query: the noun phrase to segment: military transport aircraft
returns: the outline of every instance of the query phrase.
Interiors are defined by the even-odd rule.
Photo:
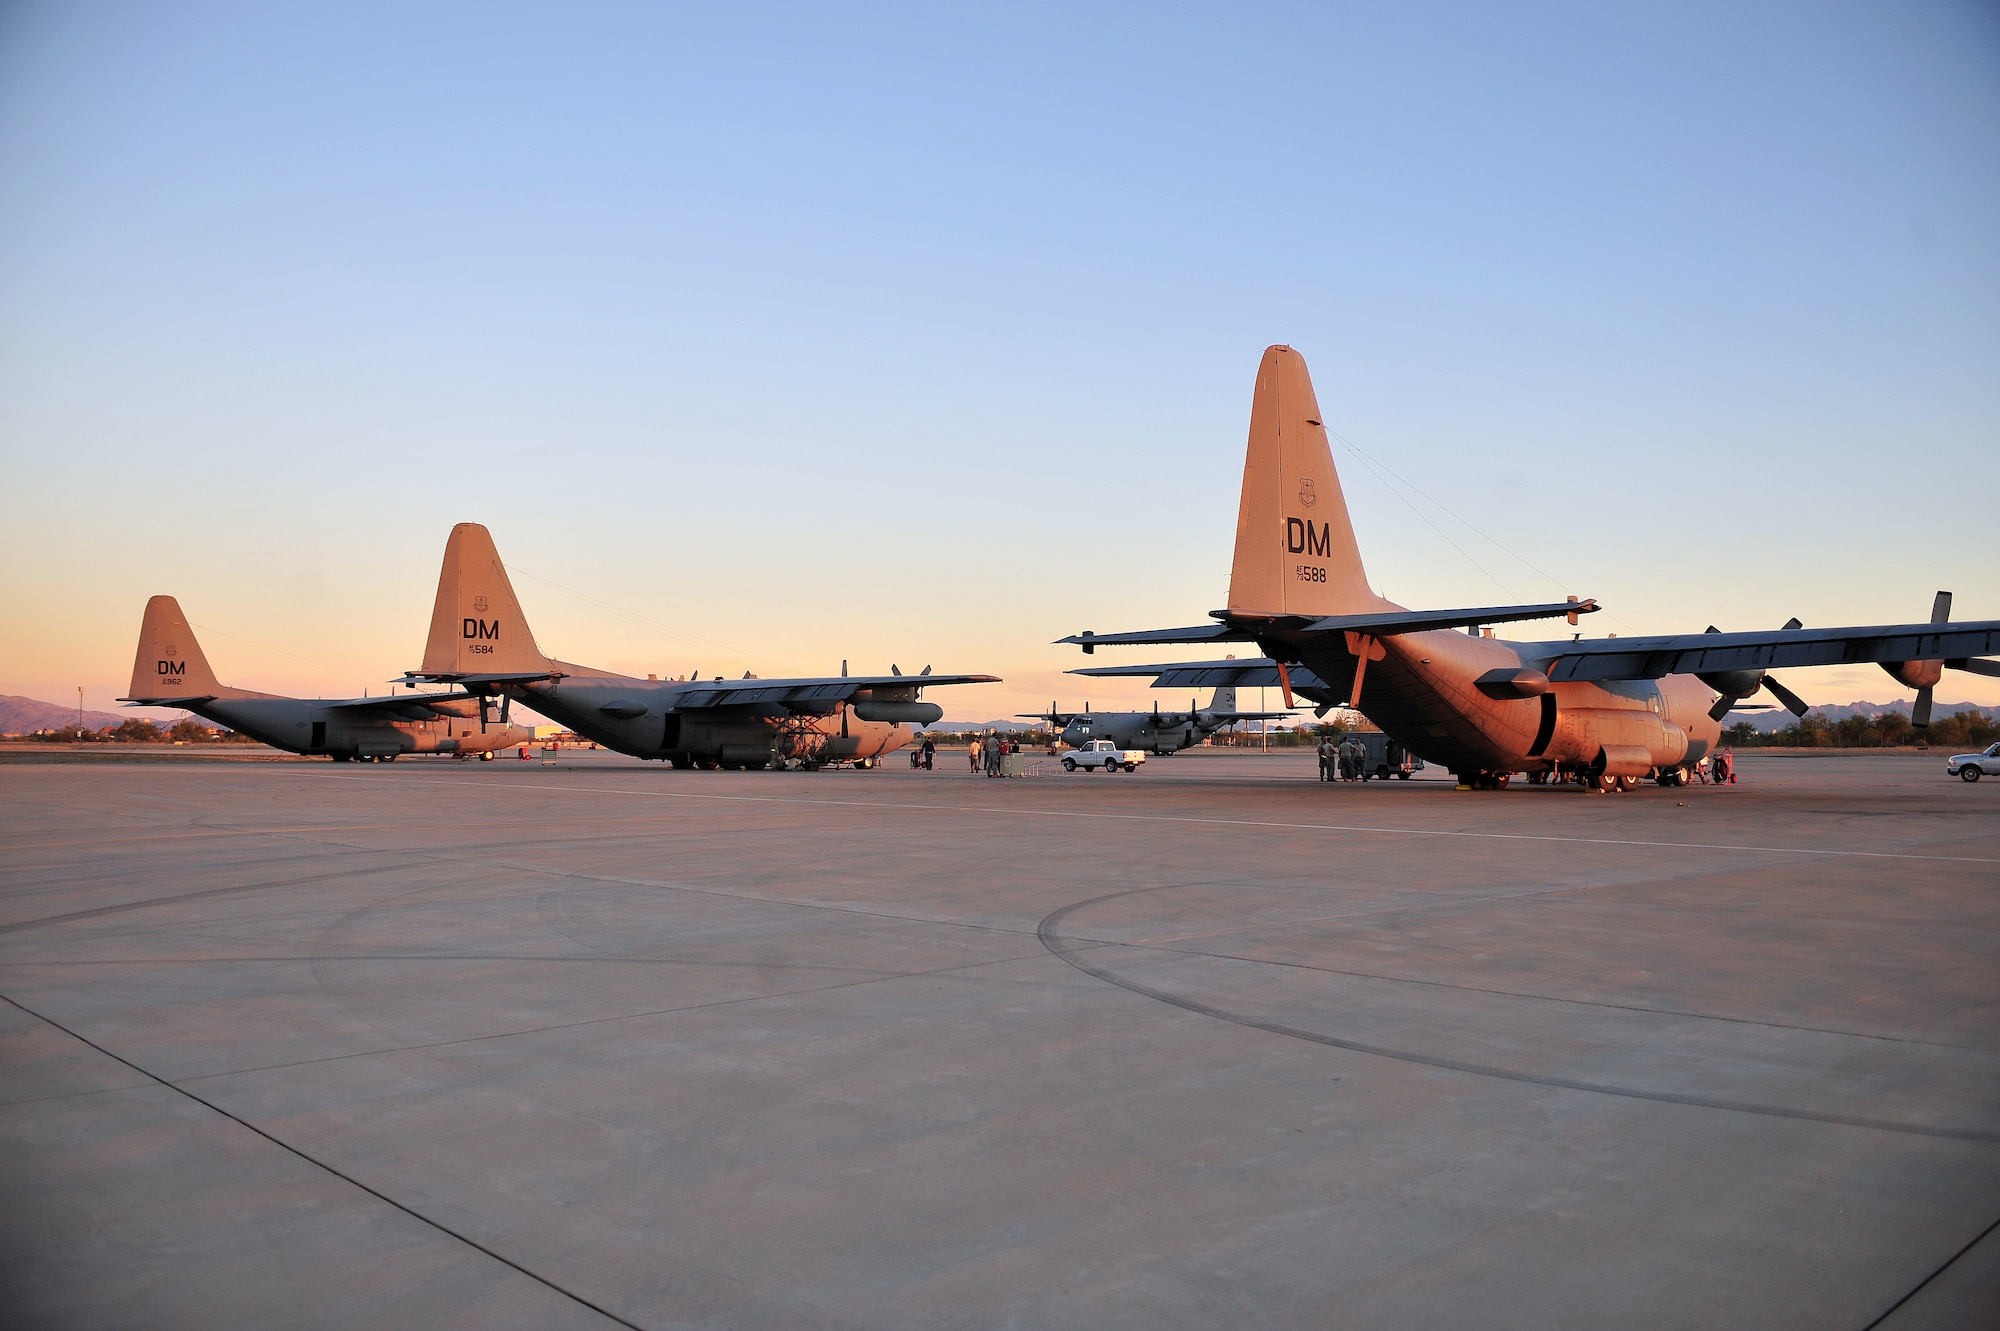
[[[1919,693],[1912,721],[1928,726],[1934,686],[1947,668],[2000,677],[2000,662],[1976,659],[2000,651],[2000,620],[1949,624],[1950,593],[1938,593],[1930,623],[1806,629],[1795,620],[1778,630],[1641,637],[1515,642],[1490,637],[1491,625],[1566,617],[1571,625],[1598,608],[1595,601],[1412,611],[1377,596],[1368,585],[1304,358],[1287,346],[1265,352],[1255,384],[1227,609],[1210,612],[1214,624],[1107,635],[1085,632],[1061,640],[1091,653],[1099,646],[1256,641],[1267,657],[1259,662],[1206,661],[1080,671],[1088,675],[1152,675],[1162,687],[1257,683],[1268,670],[1291,702],[1301,664],[1323,684],[1318,701],[1351,704],[1411,752],[1454,771],[1463,786],[1498,789],[1515,773],[1576,777],[1598,789],[1629,789],[1649,775],[1664,784],[1685,783],[1692,765],[1718,743],[1721,717],[1762,688],[1801,714],[1805,705],[1768,673],[1770,669],[1873,662]]]
[[[1061,713],[1052,700],[1050,711],[1039,714],[1017,714],[1021,719],[1039,719],[1063,728],[1059,739],[1074,749],[1094,739],[1110,739],[1119,750],[1141,750],[1163,757],[1195,745],[1216,732],[1241,721],[1284,719],[1290,712],[1241,712],[1236,709],[1236,687],[1232,684],[1217,685],[1208,708],[1202,710],[1192,698],[1187,712],[1162,711],[1156,707],[1149,712],[1092,712],[1087,704],[1082,713]],[[1302,671],[1294,676],[1294,687],[1302,689],[1314,681]]]
[[[911,741],[914,726],[939,721],[943,709],[919,699],[923,688],[1000,681],[989,675],[904,675],[894,666],[890,675],[779,679],[645,680],[544,657],[529,629],[489,531],[479,524],[462,523],[453,528],[447,544],[423,666],[404,678],[449,683],[480,695],[515,699],[605,747],[640,758],[669,760],[676,768],[750,769],[849,762],[864,766]]]
[[[468,693],[408,693],[348,700],[298,699],[228,687],[218,682],[175,597],[152,596],[143,615],[129,698],[119,699],[136,706],[166,706],[184,709],[269,745],[296,753],[331,756],[335,761],[391,761],[405,753],[491,756],[494,750],[528,743],[532,733],[524,728],[492,723],[481,699]]]

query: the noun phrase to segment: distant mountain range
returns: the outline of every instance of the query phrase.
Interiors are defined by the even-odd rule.
[[[78,715],[76,707],[44,702],[22,696],[0,695],[0,734],[22,734],[42,730],[77,726]],[[84,710],[83,723],[88,730],[99,730],[107,726],[115,726],[133,717],[129,714]]]
[[[1861,701],[1844,704],[1817,705],[1809,709],[1808,715],[1819,715],[1834,723],[1854,716],[1874,717],[1893,712],[1909,717],[1912,707],[1909,701],[1897,700],[1884,703]],[[1725,719],[1725,725],[1747,720],[1757,733],[1769,733],[1784,729],[1795,722],[1793,715],[1783,707],[1774,707],[1770,712],[1736,713]],[[1933,720],[1942,720],[1961,711],[1975,711],[1991,717],[2000,708],[1975,703],[1936,701],[1933,707]]]

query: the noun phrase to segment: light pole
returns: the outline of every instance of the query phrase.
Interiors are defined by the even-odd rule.
[[[83,686],[77,686],[76,690],[78,698],[78,715],[76,737],[78,745],[82,743],[84,727],[83,720],[83,713],[84,691]]]

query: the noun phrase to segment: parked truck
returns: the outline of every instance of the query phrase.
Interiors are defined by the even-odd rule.
[[[1116,748],[1111,740],[1093,740],[1064,755],[1061,760],[1064,771],[1073,772],[1079,768],[1100,769],[1107,773],[1122,769],[1130,774],[1146,761],[1147,755],[1143,750],[1123,750]]]

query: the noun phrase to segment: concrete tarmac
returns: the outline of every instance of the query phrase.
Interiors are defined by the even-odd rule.
[[[1942,755],[1778,758],[1748,753],[1737,786],[1593,796],[1571,788],[1458,793],[1442,780],[1324,786],[1305,755],[1189,754],[1120,774],[978,779],[950,752],[937,772],[682,773],[593,753],[540,762],[0,765],[0,1323],[10,1327],[1682,1327],[1921,1328],[2000,1325],[2000,784],[1948,781]]]

